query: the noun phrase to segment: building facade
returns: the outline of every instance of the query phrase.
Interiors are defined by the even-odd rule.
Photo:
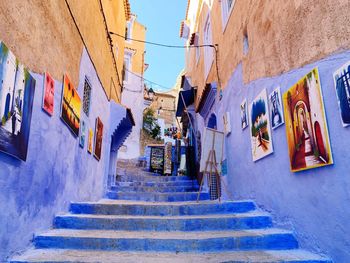
[[[146,56],[145,45],[143,42],[135,41],[133,39],[144,41],[146,37],[146,27],[139,23],[136,15],[132,14],[126,25],[126,31],[125,35],[126,37],[124,53],[123,80],[122,103],[124,105],[132,110],[135,122],[135,126],[120,150],[119,155],[119,159],[132,159],[140,157],[140,140],[142,125],[144,105],[144,99],[143,95],[144,89],[144,82],[143,78],[145,70],[147,69],[147,65],[145,63],[145,54]]]
[[[189,0],[185,18],[181,25],[180,35],[187,42],[185,83],[194,88],[194,105],[189,105],[190,117],[193,122],[194,137],[203,146],[203,130],[208,127],[225,132],[224,162],[227,167],[223,179],[226,189],[222,189],[224,197],[230,199],[245,198],[254,199],[263,209],[274,212],[275,221],[292,226],[301,242],[301,247],[329,255],[336,263],[349,261],[349,239],[344,233],[350,226],[345,218],[350,216],[350,209],[343,205],[349,201],[350,178],[345,175],[348,167],[346,159],[350,152],[343,144],[350,141],[339,114],[338,99],[341,103],[345,98],[337,98],[342,94],[346,97],[346,92],[336,92],[334,78],[341,75],[332,74],[338,70],[350,60],[350,40],[344,36],[349,30],[344,23],[349,20],[347,13],[350,7],[348,1],[296,1]],[[255,117],[253,113],[259,96],[266,89],[267,98],[279,87],[281,95],[282,114],[276,114],[276,102]],[[254,144],[252,134],[256,134],[273,145],[272,154],[253,162]],[[273,123],[284,114],[285,124],[272,129],[266,137],[268,127],[262,128],[267,109],[275,109],[271,116],[277,116]],[[248,128],[242,128],[242,115],[247,118]],[[294,166],[302,150],[302,157],[297,170]],[[229,133],[225,130],[230,125]]]
[[[51,226],[53,216],[59,211],[68,209],[70,201],[97,200],[103,197],[107,188],[114,180],[117,155],[120,146],[130,132],[134,123],[131,111],[120,104],[122,85],[121,80],[124,57],[124,39],[117,40],[119,48],[118,57],[113,46],[109,31],[125,34],[126,22],[130,16],[130,6],[128,0],[75,1],[3,1],[0,13],[0,54],[0,76],[1,80],[0,95],[1,122],[0,129],[0,175],[1,179],[0,208],[4,212],[1,217],[0,232],[0,261],[5,261],[16,253],[23,251],[31,242],[34,232],[38,232]]]

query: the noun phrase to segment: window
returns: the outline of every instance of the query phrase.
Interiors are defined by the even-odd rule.
[[[86,115],[89,116],[89,113],[91,101],[91,86],[87,78],[85,78],[84,86],[83,101],[83,110]]]
[[[196,63],[197,65],[200,57],[200,47],[198,47],[200,43],[199,42],[199,35],[197,32],[195,36],[194,45],[196,46],[195,50],[196,58]]]
[[[233,9],[235,2],[235,0],[222,0],[221,3],[222,13],[222,17],[223,31],[225,30],[227,23],[229,19],[229,17]]]
[[[129,80],[129,76],[131,69],[131,65],[132,53],[128,51],[125,51],[124,59],[123,70],[123,82],[127,83]]]
[[[125,33],[125,37],[126,41],[130,42],[130,40],[129,40],[131,37],[131,22],[129,21],[128,20]]]
[[[208,46],[205,46],[204,49],[204,57],[205,75],[205,79],[206,79],[209,73],[211,66],[213,62],[213,48]],[[203,44],[206,45],[212,45],[212,32],[211,27],[210,16],[208,13],[204,29]]]

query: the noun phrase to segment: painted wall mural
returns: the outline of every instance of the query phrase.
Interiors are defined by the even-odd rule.
[[[96,119],[95,130],[95,136],[94,153],[94,157],[98,160],[100,160],[101,157],[102,147],[103,127],[103,124],[100,118],[99,117]]]
[[[66,124],[70,129],[75,136],[77,137],[79,134],[80,123],[81,105],[81,100],[77,90],[76,90],[66,74],[64,75],[63,86],[63,92],[61,110],[61,118]]]
[[[53,115],[54,107],[54,85],[55,87],[54,81],[50,74],[47,72],[45,72],[44,77],[44,86],[43,97],[42,106],[43,110],[51,116]]]
[[[269,94],[269,111],[272,129],[275,129],[280,126],[284,123],[283,112],[282,101],[281,96],[280,87],[277,88]]]
[[[268,103],[266,89],[263,89],[260,93],[252,102],[249,107],[250,131],[251,137],[251,141],[252,153],[253,161],[256,161],[272,153],[273,149],[271,133],[269,120],[268,107]]]
[[[341,120],[344,127],[350,125],[350,61],[344,65],[334,72],[333,76],[336,93],[341,116]]]
[[[288,144],[291,171],[294,172],[332,164],[333,162],[324,108],[318,69],[315,68],[302,78],[288,90],[283,95],[284,112],[286,125],[286,132]]]
[[[241,124],[241,128],[244,129],[248,126],[248,121],[247,114],[248,110],[247,109],[247,101],[245,98],[240,105]]]
[[[21,64],[19,62],[15,56],[2,41],[0,44],[0,116],[1,120],[0,125],[0,151],[4,152],[26,162],[31,122],[35,87],[35,80],[26,68]]]

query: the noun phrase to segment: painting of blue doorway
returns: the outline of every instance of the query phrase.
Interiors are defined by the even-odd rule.
[[[350,125],[350,62],[348,62],[337,70],[338,71],[335,71],[333,75],[335,88],[339,106],[342,124],[344,128],[345,127]]]
[[[31,121],[35,87],[35,80],[24,66],[20,64],[15,56],[2,41],[0,44],[0,116],[1,120],[0,125],[0,151],[13,156],[21,160],[26,161]]]

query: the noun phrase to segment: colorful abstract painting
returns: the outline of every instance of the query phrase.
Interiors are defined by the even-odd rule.
[[[248,126],[248,120],[247,116],[248,112],[247,107],[247,101],[248,100],[244,99],[240,106],[241,123],[241,128],[244,129]]]
[[[98,160],[100,160],[101,156],[102,148],[103,130],[103,124],[100,118],[99,117],[96,119],[95,132],[95,136],[94,153],[94,157]]]
[[[346,64],[341,67],[336,71],[335,71],[333,75],[335,88],[337,96],[339,108],[340,110],[341,120],[344,128],[345,127],[349,125],[350,125],[350,62],[347,62]]]
[[[268,109],[268,103],[266,89],[264,89],[253,101],[250,105],[249,109],[250,129],[251,139],[252,153],[253,161],[256,161],[272,153],[273,151],[273,147],[270,127]]]
[[[63,86],[63,92],[61,108],[61,118],[66,124],[70,129],[75,136],[77,137],[79,134],[80,123],[81,105],[81,100],[77,90],[76,90],[66,74],[64,75]]]
[[[44,86],[43,97],[42,106],[43,110],[51,116],[53,115],[54,107],[54,81],[50,74],[47,71],[44,75]]]
[[[280,126],[284,123],[283,112],[282,102],[280,89],[279,87],[269,94],[269,107],[270,117],[272,129],[274,129]]]
[[[93,141],[93,131],[90,127],[88,134],[88,145],[87,149],[88,153],[92,154],[90,153],[92,153]]]
[[[86,132],[85,133],[86,128],[85,121],[82,121],[81,124],[80,133],[79,144],[81,148],[84,148],[85,144]]]
[[[27,159],[27,154],[30,130],[35,87],[35,80],[26,68],[21,64],[19,62],[14,55],[3,42],[0,42],[0,116],[1,120],[0,125],[0,151],[6,153],[24,161]]]
[[[291,171],[294,172],[332,164],[333,162],[327,126],[319,77],[318,69],[315,68],[301,79],[283,94],[283,99],[285,120]]]

